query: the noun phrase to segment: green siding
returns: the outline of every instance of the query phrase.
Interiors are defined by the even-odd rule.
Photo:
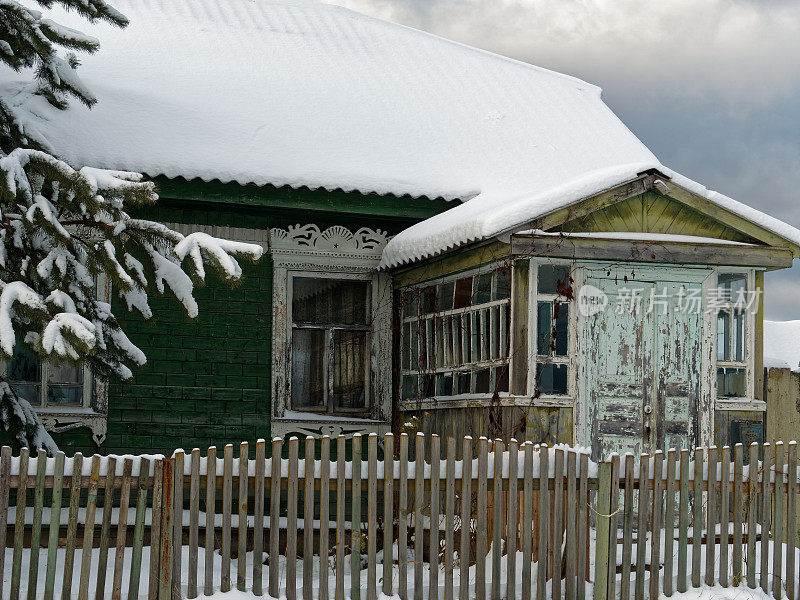
[[[233,289],[209,273],[207,285],[196,290],[200,317],[188,320],[172,296],[154,297],[151,304],[155,316],[149,323],[129,312],[115,298],[112,304],[125,332],[148,356],[148,362],[129,383],[114,383],[110,386],[107,441],[98,449],[102,453],[170,453],[177,447],[188,449],[270,437],[271,335],[272,265],[268,254],[257,264],[242,263],[244,277]],[[340,223],[355,231],[362,226],[378,228],[394,234],[421,219],[453,206],[440,200],[402,198],[333,191],[249,186],[245,185],[158,180],[162,198],[157,205],[136,209],[136,216],[160,221],[263,229],[316,222],[321,228]],[[53,436],[67,454],[79,451],[90,454],[97,451],[89,430],[84,428]]]

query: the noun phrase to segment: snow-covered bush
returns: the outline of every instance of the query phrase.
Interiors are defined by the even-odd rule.
[[[108,303],[96,299],[97,276],[103,274],[129,310],[136,310],[146,318],[153,316],[147,299],[152,289],[173,294],[191,318],[199,311],[192,294],[194,285],[204,282],[207,265],[231,282],[242,275],[236,256],[257,261],[262,251],[260,246],[217,239],[201,232],[185,236],[159,223],[129,217],[128,208],[157,201],[156,188],[139,174],[67,165],[26,135],[24,124],[16,121],[0,93],[0,358],[10,360],[17,345],[22,343],[40,357],[69,362],[86,361],[96,376],[129,379],[135,367],[145,364],[145,354],[123,333]],[[43,14],[14,0],[1,0],[0,5],[0,63],[18,71],[30,69],[38,85],[38,93],[62,109],[71,97],[91,107],[97,100],[77,76],[78,60],[71,50],[94,52],[99,48],[98,40],[44,18]],[[33,409],[0,376],[0,422],[23,445],[54,450],[56,446],[41,425]],[[100,19],[125,27],[127,19],[102,0],[37,0],[41,8],[49,8],[55,2],[94,21]]]

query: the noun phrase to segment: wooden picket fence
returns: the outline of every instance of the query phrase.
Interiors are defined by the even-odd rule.
[[[0,573],[9,584],[9,598],[46,598],[123,598],[193,598],[235,588],[278,597],[375,599],[378,593],[416,599],[522,598],[580,600],[593,593],[596,600],[643,600],[686,590],[688,586],[745,584],[796,600],[795,506],[798,489],[796,443],[769,445],[749,447],[746,466],[743,447],[715,448],[612,458],[598,465],[576,450],[497,441],[416,436],[412,447],[407,436],[386,435],[380,445],[378,436],[339,438],[257,442],[254,459],[243,442],[235,459],[233,446],[169,457],[29,456],[24,448],[16,458],[4,447],[0,456],[0,549],[12,548],[9,570],[0,551]],[[46,548],[44,583],[39,578],[40,553]],[[13,525],[9,520],[9,501],[15,508]],[[67,513],[66,531],[61,527],[63,510]]]

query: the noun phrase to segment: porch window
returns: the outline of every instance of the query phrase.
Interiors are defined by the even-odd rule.
[[[748,378],[747,374],[748,358],[747,327],[748,311],[755,309],[752,305],[752,294],[748,294],[747,273],[719,273],[715,299],[717,330],[717,396],[721,398],[740,398],[748,396]]]
[[[537,269],[536,324],[536,335],[535,346],[536,362],[535,383],[537,395],[567,395],[569,376],[569,333],[571,285],[569,265],[547,264],[539,264]]]
[[[484,395],[509,392],[510,301],[511,269],[504,266],[447,278],[419,287],[408,288],[403,291],[400,302],[402,328],[401,335],[401,371],[400,394],[402,400],[463,395]]]
[[[293,278],[292,294],[291,381],[291,407],[295,410],[334,414],[355,414],[367,412],[370,407],[368,378],[369,368],[371,286],[369,281],[302,276]]]

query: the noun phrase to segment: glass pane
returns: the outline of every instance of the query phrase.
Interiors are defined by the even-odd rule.
[[[468,372],[456,373],[457,383],[457,394],[467,394],[471,392],[471,374]]]
[[[48,405],[65,405],[78,406],[82,405],[83,390],[82,386],[64,385],[50,385],[47,389],[47,401]]]
[[[417,398],[417,376],[413,375],[405,375],[402,379],[401,399],[406,400],[413,400]]]
[[[16,343],[14,349],[14,354],[12,359],[7,368],[7,377],[9,381],[16,382],[27,382],[40,383],[41,379],[41,364],[39,360],[27,347],[20,343]]]
[[[476,277],[475,290],[473,305],[483,304],[491,301],[491,291],[492,273],[486,273]]]
[[[361,331],[334,331],[334,356],[333,399],[335,408],[366,408],[366,371],[367,349],[367,332]]]
[[[730,333],[730,314],[725,311],[720,311],[717,316],[717,359],[723,361],[730,360],[730,343],[729,339]]]
[[[28,401],[31,405],[36,406],[40,405],[41,398],[40,393],[40,385],[19,383],[11,383],[10,385],[18,395],[20,397]]]
[[[325,389],[324,366],[326,352],[325,345],[325,331],[319,330],[295,329],[292,336],[292,408],[301,410],[305,408],[325,406]]]
[[[437,312],[438,306],[435,286],[429,286],[422,291],[422,304],[423,302],[422,313],[427,314]]]
[[[733,323],[732,332],[733,360],[740,362],[745,362],[745,349],[746,345],[745,332],[745,312],[742,310],[733,310]]]
[[[567,365],[543,364],[537,364],[537,379],[539,383],[539,390],[541,394],[554,394],[565,395],[567,392]]]
[[[747,393],[746,384],[746,373],[745,369],[722,368],[717,368],[717,375],[718,397],[746,397]]]
[[[82,383],[82,379],[83,369],[75,365],[67,364],[50,364],[48,368],[48,381],[51,383],[65,383],[78,384]]]
[[[435,393],[435,379],[433,375],[422,375],[422,386],[423,398],[432,398]]]
[[[410,370],[418,370],[419,366],[418,335],[418,322],[410,322],[410,333],[407,339],[407,343],[410,354]]]
[[[495,287],[494,300],[506,299],[510,297],[510,292],[511,270],[506,266],[495,271],[496,282]]]
[[[439,310],[442,311],[453,309],[454,291],[455,282],[452,281],[439,285]]]
[[[476,386],[475,393],[488,393],[490,390],[490,370],[487,368],[475,372],[476,382]]]
[[[402,298],[403,308],[403,317],[405,318],[418,316],[418,306],[419,294],[418,290],[409,290],[404,293]]]
[[[471,306],[472,302],[472,277],[466,277],[456,281],[455,287],[454,308],[463,308]]]
[[[568,333],[569,311],[569,303],[556,303],[554,307],[554,312],[556,313],[555,324],[555,355],[560,356],[566,356],[568,352]]]
[[[452,384],[452,378],[451,374],[438,374],[436,377],[436,396],[451,396],[453,391]]]
[[[551,354],[551,338],[552,328],[551,317],[552,303],[539,301],[537,309],[537,353],[543,356],[547,356]]]
[[[369,324],[370,282],[362,281],[299,277],[294,279],[292,305],[293,321],[309,323],[360,324]]]
[[[564,265],[540,265],[538,271],[538,281],[537,288],[539,293],[554,294],[559,294],[559,288],[565,286],[569,278],[569,267]]]
[[[509,390],[508,365],[503,365],[494,369],[495,373],[495,390],[498,392],[508,392]]]
[[[718,274],[718,297],[724,300],[736,302],[740,295],[744,293],[746,289],[746,275],[738,273]]]

